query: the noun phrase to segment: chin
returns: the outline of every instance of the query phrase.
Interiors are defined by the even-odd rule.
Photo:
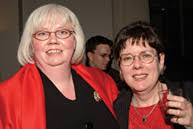
[[[65,62],[57,61],[52,61],[54,62],[49,62],[48,65],[53,66],[57,66],[65,64],[63,63]]]

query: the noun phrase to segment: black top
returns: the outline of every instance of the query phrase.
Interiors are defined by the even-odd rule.
[[[62,95],[62,94],[46,76],[39,70],[43,82],[45,95],[46,111],[46,123],[47,129],[119,129],[119,127],[115,119],[112,114],[105,105],[103,101],[99,101],[99,102],[95,100],[93,95],[94,89],[85,82],[73,69],[72,72],[73,80],[75,88],[76,98],[76,100],[71,100]]]

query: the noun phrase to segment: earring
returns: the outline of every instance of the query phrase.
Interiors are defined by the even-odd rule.
[[[123,80],[123,76],[121,72],[121,70],[119,71],[120,79]]]

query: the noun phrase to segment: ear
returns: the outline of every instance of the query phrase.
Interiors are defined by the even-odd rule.
[[[163,74],[166,68],[165,63],[165,54],[164,53],[160,53],[159,56],[160,59],[159,62],[160,74]]]
[[[87,55],[87,56],[91,62],[93,59],[93,53],[92,52],[88,52]]]

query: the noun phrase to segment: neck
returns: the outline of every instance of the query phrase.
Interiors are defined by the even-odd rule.
[[[71,72],[71,65],[65,65],[67,66],[61,65],[57,66],[39,66],[37,67],[41,69],[40,70],[54,83],[57,87],[57,84],[63,84],[65,82],[70,82],[68,81],[72,78],[71,75],[72,77]]]
[[[144,93],[145,92],[141,93],[135,92],[133,94],[132,100],[132,104],[136,107],[144,107],[151,106],[158,103],[159,101],[159,93],[158,95],[161,86],[161,82],[158,82],[155,87],[154,87],[150,90]]]
[[[56,87],[65,97],[69,99],[74,100],[76,99],[74,86],[71,70],[71,66],[69,63],[68,65],[64,66],[66,65],[54,66],[40,67],[38,66],[41,70],[52,82]]]

